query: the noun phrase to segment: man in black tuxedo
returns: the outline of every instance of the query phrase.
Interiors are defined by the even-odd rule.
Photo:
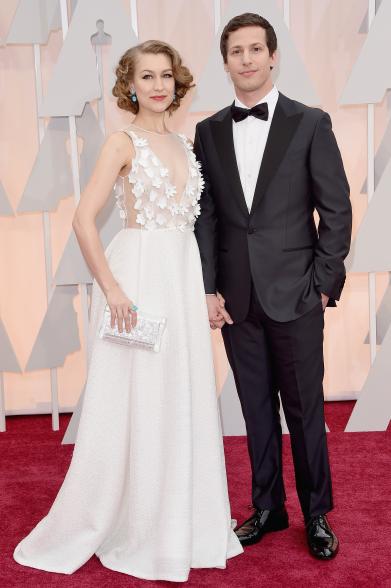
[[[236,93],[235,103],[197,124],[194,149],[203,171],[206,185],[201,198],[201,211],[195,229],[201,255],[211,328],[221,327],[227,354],[234,376],[246,424],[252,471],[252,489],[253,515],[235,530],[244,546],[259,541],[265,533],[288,528],[281,454],[282,436],[279,414],[279,390],[291,438],[297,490],[305,522],[308,545],[312,554],[321,559],[330,559],[338,552],[338,541],[325,515],[333,508],[331,481],[323,408],[323,343],[324,309],[339,300],[345,279],[344,259],[349,251],[351,235],[351,209],[348,184],[329,115],[320,109],[310,108],[279,93],[273,84],[270,73],[276,62],[277,39],[273,28],[268,21],[256,14],[247,13],[234,18],[226,25],[221,38],[221,50],[226,71],[230,74]],[[314,209],[319,213],[319,224],[316,228]]]

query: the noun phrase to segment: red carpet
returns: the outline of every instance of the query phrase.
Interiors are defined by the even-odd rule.
[[[338,558],[329,562],[320,562],[311,558],[307,551],[300,512],[294,486],[293,472],[288,437],[284,438],[285,475],[291,526],[285,531],[268,535],[257,545],[246,548],[244,554],[229,561],[227,570],[193,570],[187,585],[193,587],[289,587],[293,586],[354,588],[391,587],[391,454],[390,447],[391,431],[383,433],[342,433],[354,403],[326,403],[326,418],[331,431],[328,437],[334,485],[335,510],[328,516],[340,539],[341,546]],[[50,416],[7,417],[7,433],[0,433],[1,470],[0,475],[0,516],[2,532],[0,538],[0,586],[7,588],[15,586],[37,587],[56,586],[85,588],[115,586],[173,586],[168,582],[147,582],[105,569],[95,557],[71,576],[52,574],[18,566],[11,557],[14,547],[46,513],[61,483],[71,457],[72,447],[59,445],[70,417],[61,416],[61,432],[51,432]],[[245,440],[237,437],[227,439],[225,443],[232,513],[239,521],[248,516],[247,506],[250,501],[250,472]]]

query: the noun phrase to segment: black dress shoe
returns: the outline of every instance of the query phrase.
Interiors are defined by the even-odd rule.
[[[254,544],[261,540],[265,533],[282,530],[288,528],[289,524],[288,514],[284,506],[281,509],[272,511],[268,510],[259,510],[255,509],[254,514],[241,525],[236,528],[235,532],[240,542],[243,546]]]
[[[310,518],[306,523],[307,540],[310,552],[314,556],[319,559],[328,560],[336,556],[339,548],[339,542],[336,536],[330,526],[325,515],[318,515]]]

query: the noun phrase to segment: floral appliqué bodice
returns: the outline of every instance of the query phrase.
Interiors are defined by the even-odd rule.
[[[124,130],[132,140],[135,152],[131,169],[128,175],[119,177],[114,190],[116,200],[125,228],[137,228],[147,230],[174,228],[181,230],[194,228],[195,221],[200,212],[199,200],[204,184],[199,163],[196,159],[191,143],[184,135],[172,133],[161,135],[133,127],[136,131],[129,128]]]

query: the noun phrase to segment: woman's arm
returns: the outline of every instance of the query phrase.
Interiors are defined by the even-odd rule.
[[[88,184],[83,192],[78,206],[75,212],[72,225],[78,240],[83,255],[92,273],[105,295],[111,311],[111,324],[113,328],[117,319],[119,331],[123,331],[123,322],[127,331],[130,331],[130,315],[132,318],[132,325],[136,324],[137,317],[135,313],[129,314],[129,308],[133,303],[124,293],[115,279],[109,267],[95,222],[98,214],[102,209],[110,196],[114,184],[121,170],[128,167],[134,155],[134,149],[132,143],[125,133],[117,132],[109,136],[103,146],[97,162]]]

